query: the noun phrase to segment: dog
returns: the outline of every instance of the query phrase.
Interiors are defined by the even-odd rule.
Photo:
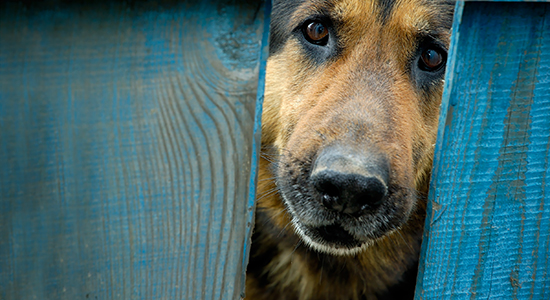
[[[262,146],[259,165],[256,217],[246,283],[246,299],[409,299],[413,297],[426,209],[426,202],[441,100],[454,3],[449,1],[412,0],[274,0],[270,32],[270,52],[266,70],[265,97],[262,118]]]

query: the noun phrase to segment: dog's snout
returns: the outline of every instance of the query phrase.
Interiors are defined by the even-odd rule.
[[[389,165],[383,155],[377,155],[370,153],[366,155],[345,150],[341,148],[330,148],[323,151],[316,161],[310,177],[312,183],[314,187],[319,194],[320,200],[325,208],[335,211],[353,215],[361,215],[363,212],[377,208],[381,204],[382,204],[388,193]]]

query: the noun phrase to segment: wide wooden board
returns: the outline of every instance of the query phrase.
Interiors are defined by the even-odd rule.
[[[456,12],[434,165],[419,277],[417,284],[416,299],[550,299],[550,265],[549,261],[550,241],[550,3],[537,3],[459,2]]]
[[[262,89],[269,16],[262,1],[82,1],[0,2],[0,300],[45,299],[238,299],[243,291],[248,244],[253,218],[253,201],[259,126],[258,84]]]

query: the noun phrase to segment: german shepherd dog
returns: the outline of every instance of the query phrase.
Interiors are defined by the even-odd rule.
[[[405,299],[413,297],[419,253],[425,216],[427,194],[439,113],[454,4],[448,1],[423,0],[275,0],[273,5],[262,131],[262,150],[257,200],[256,224],[247,274],[246,299]]]

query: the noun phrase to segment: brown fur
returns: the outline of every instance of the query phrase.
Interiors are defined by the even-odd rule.
[[[413,286],[425,215],[425,197],[428,187],[443,82],[442,77],[421,78],[414,69],[419,50],[427,38],[444,46],[448,43],[452,5],[433,1],[405,0],[390,2],[383,0],[309,0],[302,3],[275,3],[272,27],[272,51],[268,61],[262,131],[262,156],[260,162],[256,224],[247,276],[246,299],[374,299],[395,296],[406,289],[396,286],[409,278],[408,296]],[[387,204],[371,217],[360,219],[372,238],[357,252],[341,255],[310,248],[296,231],[292,223],[293,215],[281,197],[285,184],[294,186],[305,182],[312,165],[320,150],[333,143],[359,150],[381,152],[389,158],[391,169],[391,184],[396,187]],[[305,50],[294,29],[314,14],[327,17],[333,22],[334,32],[338,37],[336,54],[326,59],[314,57]],[[323,210],[312,205],[312,211]]]

